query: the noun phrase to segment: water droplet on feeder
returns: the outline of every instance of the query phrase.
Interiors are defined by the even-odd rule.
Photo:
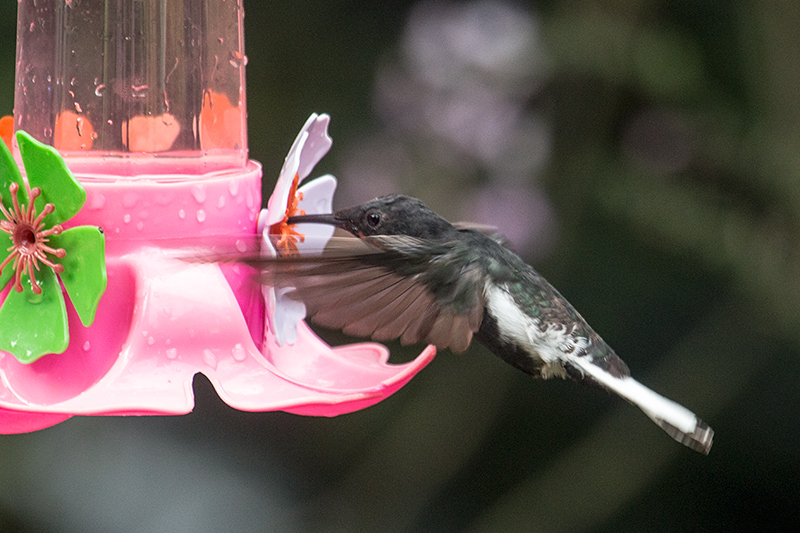
[[[37,294],[31,290],[25,292],[29,293],[27,295],[27,301],[32,304],[38,304],[42,302],[44,298],[44,297],[43,293]]]
[[[196,201],[200,204],[204,203],[206,199],[206,193],[204,187],[196,185],[192,187],[191,192]]]
[[[247,64],[247,57],[238,51],[232,50],[230,53],[230,57],[229,62],[234,68],[239,68]]]
[[[232,353],[234,360],[241,362],[246,359],[247,354],[242,344],[238,343],[233,347]]]

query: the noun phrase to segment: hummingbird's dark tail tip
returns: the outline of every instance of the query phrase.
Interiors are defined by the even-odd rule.
[[[714,431],[706,423],[699,419],[697,419],[694,430],[690,433],[683,432],[675,426],[661,419],[654,419],[654,421],[675,440],[695,451],[708,455],[713,443]]]

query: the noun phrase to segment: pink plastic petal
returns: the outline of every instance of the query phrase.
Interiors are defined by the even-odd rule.
[[[156,249],[127,257],[128,265],[112,262],[109,271],[109,297],[102,299],[96,322],[89,328],[73,327],[70,349],[59,357],[46,357],[31,365],[21,365],[10,354],[0,353],[0,433],[11,433],[31,430],[61,421],[71,414],[183,414],[193,409],[192,379],[198,371],[207,376],[224,402],[237,409],[252,411],[283,410],[329,416],[360,409],[392,394],[430,361],[435,353],[429,348],[413,362],[403,365],[387,365],[388,351],[382,346],[370,343],[333,349],[324,344],[301,322],[296,345],[279,347],[271,336],[267,337],[263,353],[253,342],[237,302],[217,264],[191,264],[167,258]],[[92,332],[96,329],[110,333],[107,339]],[[70,308],[70,324],[79,324]],[[125,310],[135,308],[133,316],[126,316]],[[20,415],[39,412],[41,417]]]

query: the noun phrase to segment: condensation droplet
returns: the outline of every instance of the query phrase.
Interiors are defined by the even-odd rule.
[[[96,88],[94,92],[96,96],[101,97],[104,95],[105,88],[105,84],[101,84],[96,87]],[[109,119],[109,123],[111,122]]]
[[[206,214],[204,210],[201,209],[196,212],[196,217],[198,222],[204,222],[206,218]]]
[[[167,349],[165,353],[167,358],[171,360],[173,360],[177,358],[177,352],[176,348],[169,348],[171,349]]]
[[[225,198],[224,196],[220,196],[217,203],[217,207],[220,209],[222,209],[225,205]]]
[[[236,50],[232,50],[229,55],[230,55],[229,63],[234,67],[237,68],[241,67],[246,64],[246,58],[243,54]]]
[[[90,342],[88,341],[86,341],[83,345],[83,350],[87,352],[90,350],[91,346]]]
[[[180,219],[184,219],[186,215],[184,209],[180,209],[178,213],[178,215]]]
[[[32,304],[38,304],[44,301],[44,293],[42,292],[38,294],[30,290],[26,290],[27,296],[27,301]],[[27,282],[28,287],[32,287],[33,285],[29,279]],[[43,284],[37,280],[37,285],[40,286]]]
[[[196,185],[191,188],[191,192],[196,201],[200,204],[204,203],[206,199],[206,195],[205,188],[201,186]]]
[[[234,179],[233,179],[229,182],[228,186],[229,192],[231,196],[235,196],[238,194],[239,184],[238,180]]]
[[[130,214],[125,214],[123,217],[123,222],[127,224],[128,223],[130,222],[131,218]]]
[[[144,226],[144,225],[142,221],[138,221],[136,225],[136,229],[139,231],[143,231],[142,230]]]
[[[147,344],[153,346],[151,345],[155,344],[155,340],[153,336],[149,336],[147,340]]]
[[[247,251],[247,245],[243,240],[239,239],[235,242],[235,244],[236,250],[241,253],[243,253]]]
[[[238,343],[233,347],[232,353],[234,360],[241,362],[246,359],[247,354],[242,344]]]

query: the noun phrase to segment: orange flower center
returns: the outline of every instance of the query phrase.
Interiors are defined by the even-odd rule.
[[[292,182],[289,193],[289,197],[286,211],[282,220],[270,227],[270,235],[278,237],[275,243],[276,249],[280,255],[289,255],[298,253],[297,242],[304,242],[304,235],[294,229],[296,225],[291,225],[287,223],[289,217],[297,215],[306,215],[305,211],[298,209],[299,201],[303,199],[303,192],[298,193],[297,189],[299,182],[299,174],[296,174]]]

